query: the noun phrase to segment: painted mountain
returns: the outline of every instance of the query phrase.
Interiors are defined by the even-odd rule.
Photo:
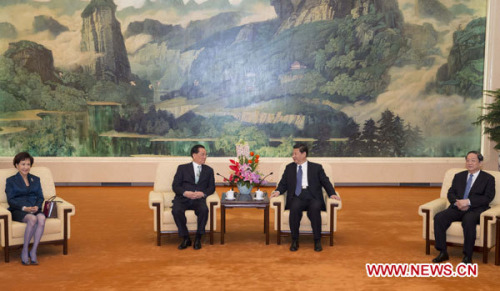
[[[478,0],[269,0],[158,0],[132,1],[94,0],[6,1],[0,3],[0,129],[0,155],[9,156],[20,150],[28,150],[39,156],[104,156],[185,155],[194,142],[205,144],[212,156],[235,156],[235,143],[243,140],[263,156],[288,156],[295,141],[309,144],[313,156],[350,156],[357,157],[462,156],[466,151],[480,148],[480,129],[472,124],[480,113],[483,75],[486,3]]]

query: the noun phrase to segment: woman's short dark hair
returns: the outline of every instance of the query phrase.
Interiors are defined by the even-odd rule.
[[[34,161],[33,157],[27,152],[20,152],[14,157],[13,161],[13,165],[15,166],[19,164],[20,162],[28,159],[30,160],[30,164],[33,165]]]
[[[203,145],[198,144],[198,145],[193,146],[191,149],[191,157],[195,154],[197,154],[198,153],[200,148],[206,149],[205,148]]]
[[[305,151],[307,157],[308,155],[308,148],[306,144],[302,143],[298,143],[293,146],[294,149],[299,149],[300,153],[304,153]]]

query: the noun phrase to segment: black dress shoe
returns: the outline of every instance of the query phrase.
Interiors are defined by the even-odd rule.
[[[187,248],[189,245],[190,247],[192,243],[189,237],[185,237],[181,243],[178,247],[179,251],[180,250]]]
[[[196,236],[193,247],[196,251],[197,250],[202,248],[201,240],[201,236]]]
[[[467,256],[464,256],[462,260],[462,263],[467,264],[472,264],[472,258]]]
[[[449,257],[447,253],[448,252],[440,252],[439,255],[432,260],[433,263],[439,263],[445,261],[449,259]]]
[[[290,251],[297,251],[299,247],[299,244],[298,239],[293,239],[290,247]]]
[[[21,261],[23,265],[30,265],[30,261],[28,257],[28,259],[25,263],[25,260],[24,262],[21,256]]]
[[[321,240],[319,239],[317,240],[315,240],[314,243],[314,251],[318,252],[322,251],[322,249]]]

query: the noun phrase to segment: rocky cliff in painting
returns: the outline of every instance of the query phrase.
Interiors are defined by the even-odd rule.
[[[82,38],[80,46],[82,52],[88,52],[93,61],[85,67],[88,72],[95,75],[97,79],[106,80],[117,82],[121,81],[128,82],[131,76],[131,72],[120,24],[115,17],[116,6],[112,0],[92,0],[81,14],[83,22],[82,27]]]
[[[443,23],[449,23],[453,18],[453,14],[449,11],[447,7],[442,4],[439,0],[417,0],[416,2],[415,11],[418,16],[425,18],[433,18]]]
[[[178,33],[182,32],[183,28],[179,25],[174,25],[166,24],[168,25],[163,24],[157,20],[149,19],[147,18],[143,21],[134,21],[129,24],[125,33],[126,38],[140,34],[144,34],[151,35],[154,40],[160,40],[166,37],[172,33]]]
[[[17,66],[23,67],[32,73],[37,73],[43,82],[50,81],[58,82],[58,79],[55,73],[53,57],[52,52],[41,45],[30,41],[20,41],[15,43],[10,43],[8,50],[4,54],[5,57],[12,59]]]
[[[17,36],[17,31],[14,25],[8,22],[0,22],[0,39],[3,38],[16,38]]]
[[[453,35],[453,44],[448,57],[448,62],[440,67],[437,73],[437,92],[445,94],[458,94],[466,97],[475,98],[482,98],[482,78],[484,70],[484,62],[486,18],[479,18],[472,21],[464,28],[459,28]]]
[[[33,26],[33,30],[35,33],[44,31],[48,30],[52,35],[56,37],[57,36],[61,33],[66,31],[70,31],[68,27],[61,24],[56,20],[49,16],[43,15],[39,15],[34,17]]]
[[[384,13],[387,26],[393,28],[401,28],[403,21],[403,17],[400,11],[396,0],[349,0],[345,1],[331,0],[271,0],[271,5],[274,6],[276,13],[282,22],[280,29],[281,31],[307,23],[324,20],[331,20],[335,18],[343,18],[350,14],[355,18],[365,15],[371,12]]]

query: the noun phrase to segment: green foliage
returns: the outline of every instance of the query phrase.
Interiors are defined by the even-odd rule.
[[[330,143],[323,137],[325,134],[317,135],[321,137],[313,145],[312,151],[313,155],[320,156],[339,156],[362,157],[398,157],[423,156],[423,139],[421,130],[417,127],[413,128],[410,124],[405,124],[403,119],[396,115],[391,110],[387,110],[381,113],[381,116],[377,123],[372,119],[365,121],[362,131],[359,133],[359,125],[353,123],[346,142],[334,144]]]
[[[44,122],[38,122],[34,124],[21,134],[13,136],[10,141],[10,147],[15,149],[17,151],[27,151],[36,156],[72,156],[76,149],[72,142],[76,136],[76,121],[74,115],[49,115],[44,117]],[[56,128],[59,130],[54,130]]]
[[[465,29],[460,29],[454,32],[453,37],[453,44],[448,59],[448,63],[443,66],[441,70],[446,71],[445,77],[438,74],[438,81],[436,85],[436,90],[440,93],[451,95],[452,94],[458,94],[465,97],[477,99],[482,97],[482,92],[484,69],[485,38],[486,32],[486,17],[475,19],[468,23]]]
[[[290,74],[291,79],[295,76],[299,77],[294,81],[283,84],[283,90],[292,95],[309,94],[315,93],[320,85],[325,83],[326,80],[324,78],[319,72],[315,71],[310,71],[303,74],[297,73],[299,74]]]
[[[175,123],[175,119],[172,114],[166,111],[160,110],[157,111],[152,104],[146,114],[141,106],[134,107],[130,107],[122,116],[115,120],[115,130],[121,132],[133,132],[141,134],[166,135],[172,127],[176,127]]]
[[[370,157],[374,157],[380,155],[380,151],[378,143],[378,127],[373,119],[368,119],[370,120],[365,121],[362,132],[361,131],[360,141],[365,145],[363,150],[364,156]]]
[[[26,103],[22,101],[18,101],[13,95],[8,92],[5,91],[0,88],[0,112],[18,111],[23,110],[27,108],[27,104]]]
[[[492,140],[496,142],[495,148],[500,151],[500,89],[493,91],[486,91],[486,94],[493,97],[493,101],[484,107],[487,113],[479,116],[477,120],[474,124],[479,125],[483,123],[485,128],[484,133],[489,135]]]
[[[113,82],[104,80],[100,80],[90,89],[88,96],[89,100],[94,101],[104,101],[117,102],[119,103],[123,101],[123,96],[125,96],[127,89],[123,86],[117,85]]]
[[[265,146],[257,149],[259,153],[262,157],[290,157],[293,150],[294,141],[292,136],[288,136],[281,139],[281,142],[277,147]]]
[[[91,75],[87,73],[67,72],[62,72],[61,75],[61,80],[65,86],[71,87],[85,92],[85,93],[89,92],[96,83],[97,81],[94,76],[91,76]]]
[[[38,74],[31,73],[22,67],[16,67],[14,63],[10,58],[0,57],[0,96],[2,96],[0,103],[0,112],[33,109],[40,109],[62,111],[80,111],[85,110],[86,99],[86,95],[83,91],[73,87],[60,84],[44,84]],[[75,73],[72,78],[77,79],[77,75]]]
[[[121,82],[122,83],[117,84],[113,82],[104,80],[98,80],[90,89],[88,93],[88,99],[92,101],[101,101],[114,102],[126,105],[138,105],[145,106],[152,103],[153,92],[148,89],[149,82],[145,81],[137,80],[135,87],[130,84]]]
[[[256,102],[289,96],[307,96],[314,93],[316,98],[338,101],[353,102],[372,99],[385,89],[388,83],[388,70],[395,61],[404,42],[400,32],[386,27],[384,15],[372,13],[355,19],[349,17],[327,21],[319,21],[302,25],[277,33],[278,26],[272,21],[252,24],[255,37],[251,42],[245,41],[234,42],[230,45],[223,41],[218,43],[219,37],[203,40],[209,45],[202,50],[193,62],[190,71],[190,81],[186,82],[184,90],[189,98],[209,97],[229,99],[232,107],[242,107]],[[291,69],[291,64],[296,61],[300,62],[301,68],[298,72]],[[197,90],[189,90],[197,80]]]
[[[245,140],[249,145],[251,149],[260,150],[261,146],[262,147],[268,146],[268,142],[269,138],[266,133],[260,130],[254,126],[244,126],[239,122],[235,121],[235,122],[226,123],[223,127],[221,136],[216,140],[215,144],[215,148],[219,153],[223,153],[228,156],[236,156],[236,150],[235,145],[241,140]]]
[[[61,111],[61,110],[68,111],[82,111],[86,109],[86,105],[85,96],[84,92],[67,86],[58,85],[54,91],[50,91],[43,95],[42,100],[43,102],[42,107],[48,110]]]

